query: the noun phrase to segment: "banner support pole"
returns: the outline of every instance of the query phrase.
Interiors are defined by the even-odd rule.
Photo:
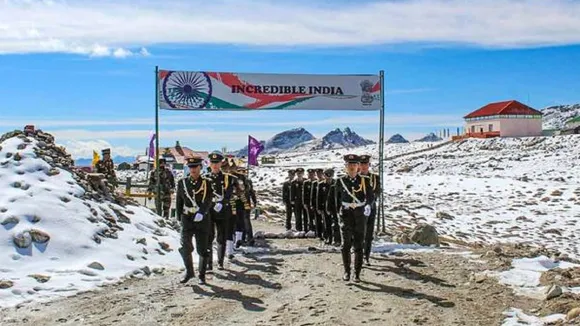
[[[156,184],[155,205],[157,214],[160,215],[161,213],[160,189],[161,187],[160,180],[159,157],[159,85],[158,74],[159,70],[157,65],[155,68],[155,149],[155,168]]]
[[[378,232],[380,222],[382,225],[382,232],[385,232],[384,202],[384,192],[383,188],[384,180],[384,121],[385,99],[384,70],[380,70],[379,74],[380,80],[380,88],[381,86],[380,96],[381,106],[380,110],[379,143],[379,172],[380,180],[379,189],[380,193],[379,198],[379,205],[377,209],[378,218],[377,219],[377,230]]]

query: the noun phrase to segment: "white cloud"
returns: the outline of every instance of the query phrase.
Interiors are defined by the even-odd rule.
[[[217,0],[212,2],[197,0],[150,0],[136,4],[111,0],[93,1],[71,1],[5,0],[0,3],[0,53],[31,53],[64,52],[97,56],[102,55],[126,57],[128,53],[146,55],[148,51],[129,49],[162,44],[231,44],[261,46],[295,46],[299,45],[323,47],[411,43],[459,44],[498,48],[529,47],[553,45],[575,44],[580,42],[580,2],[568,0],[496,0],[492,1],[458,0],[428,0],[343,2],[337,3],[320,0],[275,2],[271,0]]]
[[[112,156],[132,156],[143,152],[142,150],[138,150],[134,149],[124,146],[113,146],[108,142],[104,140],[96,140],[78,141],[80,140],[68,140],[60,144],[66,148],[67,152],[73,156],[73,158],[92,158],[93,154],[93,151],[95,151],[101,155],[101,150],[105,148],[111,148]]]

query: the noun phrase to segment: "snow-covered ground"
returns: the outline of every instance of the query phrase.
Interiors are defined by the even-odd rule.
[[[35,154],[33,148],[39,144],[34,138],[27,140],[14,137],[0,143],[0,257],[0,307],[11,306],[27,301],[44,301],[55,297],[71,295],[80,291],[92,289],[101,284],[117,281],[126,276],[143,276],[162,268],[179,268],[182,264],[177,249],[179,245],[179,233],[158,223],[160,217],[140,206],[121,206],[109,201],[99,202],[83,199],[84,190],[66,170],[53,167]]]
[[[411,227],[420,222],[426,222],[435,226],[441,235],[467,242],[491,243],[506,242],[519,242],[545,246],[559,250],[573,257],[580,257],[580,246],[578,242],[580,211],[580,135],[551,137],[472,139],[451,143],[438,148],[385,161],[385,176],[384,180],[386,224],[388,228]],[[257,189],[278,193],[290,167],[319,168],[333,168],[341,174],[344,166],[341,155],[352,152],[356,154],[368,153],[373,155],[372,168],[377,173],[378,152],[375,144],[350,150],[346,149],[278,155],[276,165],[254,168],[257,177],[252,178]],[[390,144],[385,147],[385,156],[389,157],[428,148],[432,143],[411,143],[407,144]],[[264,199],[281,209],[281,198],[272,196]]]

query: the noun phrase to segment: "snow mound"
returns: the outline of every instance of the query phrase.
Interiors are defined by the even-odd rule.
[[[20,133],[0,142],[0,250],[0,306],[4,307],[32,301],[45,301],[61,296],[66,296],[92,289],[105,283],[116,282],[126,277],[141,277],[160,271],[164,268],[175,268],[181,266],[181,260],[177,250],[179,243],[179,233],[166,225],[162,219],[151,211],[141,206],[125,204],[113,199],[91,199],[95,195],[88,196],[86,186],[78,181],[80,175],[52,159],[39,154],[47,147],[45,142],[33,136],[26,136]]]

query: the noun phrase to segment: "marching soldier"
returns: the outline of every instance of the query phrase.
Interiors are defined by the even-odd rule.
[[[323,173],[324,169],[317,169],[318,177],[316,200],[317,219],[317,229],[319,233],[319,238],[327,244],[331,244],[329,236],[330,232],[327,230],[330,226],[329,216],[330,216],[327,212],[327,200],[329,189],[330,184],[327,177]]]
[[[292,183],[296,172],[292,169],[290,169],[287,176],[288,180],[283,183],[282,190],[282,198],[285,205],[286,213],[286,229],[287,231],[292,229],[292,225],[291,222],[292,216],[294,209],[294,194],[292,191]],[[297,224],[297,220],[295,223]]]
[[[194,235],[199,258],[199,284],[205,284],[205,275],[208,258],[208,238],[211,226],[211,220],[209,215],[212,199],[212,195],[213,191],[211,182],[201,176],[201,172],[202,158],[196,157],[186,159],[189,170],[189,176],[185,177],[179,181],[177,188],[176,203],[176,212],[178,220],[182,222],[181,239],[181,247],[179,250],[184,262],[186,270],[185,276],[180,282],[185,283],[195,276],[192,257],[193,248],[192,239]]]
[[[305,181],[303,177],[304,173],[304,168],[296,168],[296,178],[291,183],[291,193],[290,200],[294,202],[294,211],[296,222],[296,230],[301,231],[306,230],[302,228],[304,227],[307,229],[307,212],[305,208],[304,193],[304,183]]]
[[[374,195],[374,199],[371,205],[371,213],[367,221],[367,227],[365,236],[364,251],[364,256],[366,265],[370,267],[370,256],[374,232],[376,217],[377,207],[376,200],[380,195],[381,191],[380,178],[378,174],[373,173],[369,171],[370,155],[360,155],[360,174],[369,178],[370,184]]]
[[[360,282],[360,274],[363,262],[363,247],[367,220],[371,213],[371,207],[374,197],[369,178],[358,174],[360,157],[354,154],[348,154],[343,157],[346,163],[347,175],[339,178],[336,183],[336,189],[338,200],[340,207],[340,215],[343,239],[342,256],[344,270],[343,281],[349,281],[351,276],[351,248],[354,247],[355,257],[354,269],[355,273],[354,282],[356,283]]]
[[[102,150],[103,159],[98,161],[95,166],[96,172],[104,174],[109,184],[112,186],[114,191],[117,186],[117,179],[115,171],[114,163],[110,156],[111,150],[108,148]]]
[[[211,182],[213,191],[211,208],[210,212],[211,220],[211,224],[210,233],[208,241],[208,254],[210,258],[208,261],[208,269],[212,270],[213,250],[212,244],[217,234],[218,269],[223,271],[224,258],[226,251],[226,242],[230,228],[232,211],[231,202],[234,186],[236,179],[233,175],[223,172],[222,164],[225,162],[222,153],[214,152],[209,155],[211,173],[206,176]]]
[[[257,199],[256,194],[251,181],[248,176],[248,172],[245,168],[241,167],[237,169],[239,170],[238,176],[243,182],[242,187],[244,191],[244,206],[243,219],[242,234],[240,239],[238,239],[238,234],[236,234],[236,241],[235,245],[237,249],[243,243],[252,247],[254,243],[253,234],[253,230],[251,222],[251,209],[257,207]]]
[[[232,184],[233,190],[230,201],[231,209],[231,217],[226,225],[227,226],[226,235],[226,254],[229,260],[234,259],[234,233],[237,226],[243,226],[244,202],[245,201],[238,177],[234,174],[237,168],[235,161],[231,158],[229,164],[225,164],[226,168],[226,172],[229,172],[232,179]]]
[[[316,181],[315,176],[315,169],[308,169],[308,179],[304,181],[303,188],[303,193],[302,195],[304,204],[304,208],[306,212],[305,224],[304,227],[306,232],[311,232],[309,231],[315,232],[314,222],[315,220],[315,211],[313,205],[313,182]]]
[[[337,247],[341,245],[341,239],[340,226],[338,220],[338,210],[339,208],[337,195],[336,190],[336,180],[333,179],[334,174],[334,170],[330,169],[326,169],[324,173],[328,187],[328,193],[326,199],[326,204],[325,211],[327,219],[326,220],[326,230],[328,237],[327,244],[332,244]]]
[[[159,166],[156,170],[151,172],[150,176],[149,181],[148,191],[157,194],[157,190],[156,177],[157,169],[159,170],[160,196],[161,203],[157,203],[157,196],[155,196],[156,206],[162,209],[157,214],[169,219],[170,214],[171,200],[174,192],[175,187],[175,183],[173,173],[165,167],[166,160],[163,158],[159,158]]]
[[[325,186],[325,179],[323,173],[324,170],[321,168],[315,169],[316,175],[316,180],[313,184],[313,189],[315,189],[313,196],[313,205],[315,213],[316,232],[318,237],[321,241],[325,241],[325,230],[324,223],[325,219],[324,214],[324,206],[320,196],[320,190],[321,186]],[[322,195],[322,199],[326,198],[326,193]],[[326,192],[326,189],[323,190]]]

